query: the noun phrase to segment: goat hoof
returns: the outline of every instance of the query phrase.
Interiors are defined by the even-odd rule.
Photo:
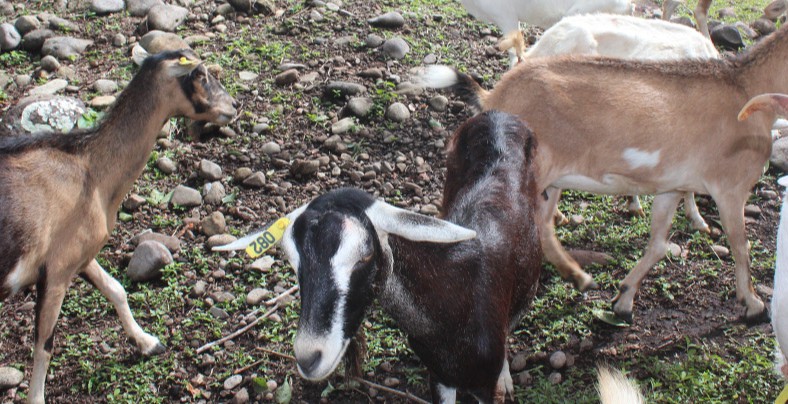
[[[629,324],[633,324],[633,316],[632,311],[617,311],[615,308],[615,304],[613,307],[613,311],[614,313],[620,320],[625,322]]]
[[[599,288],[598,284],[595,282],[591,276],[587,274],[582,274],[584,275],[573,278],[573,282],[576,288],[581,292],[586,292],[590,290],[597,289]]]
[[[768,322],[770,321],[770,317],[767,309],[764,307],[763,311],[753,314],[745,313],[744,322],[749,326],[753,326]]]
[[[154,356],[162,354],[166,352],[166,349],[164,345],[159,342],[154,346],[146,352],[142,352],[144,356]]]

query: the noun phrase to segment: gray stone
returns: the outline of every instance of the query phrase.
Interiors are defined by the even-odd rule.
[[[337,134],[330,137],[324,142],[324,146],[331,151],[337,154],[340,154],[344,152],[348,149],[347,145],[342,141],[341,137]]]
[[[728,24],[720,24],[712,28],[710,33],[712,42],[717,46],[725,50],[737,51],[745,46],[741,35],[739,31],[735,26]]]
[[[82,115],[86,112],[85,105],[79,100],[70,97],[56,96],[36,96],[26,98],[21,101],[6,114],[6,120],[14,126],[30,133],[45,131],[49,132],[53,131],[65,133],[73,129]]]
[[[309,17],[312,21],[319,22],[323,21],[324,19],[323,15],[319,12],[318,11],[313,9],[313,10],[310,11]]]
[[[24,379],[24,373],[15,368],[7,367],[0,367],[0,390],[4,390],[18,386]]]
[[[206,242],[206,246],[210,249],[216,246],[225,245],[233,242],[237,240],[237,238],[231,235],[227,234],[217,234],[219,235],[210,236]]]
[[[161,30],[169,32],[173,31],[184,22],[188,15],[188,11],[186,8],[174,5],[166,4],[160,4],[152,7],[148,13],[148,23],[151,29]]]
[[[252,172],[251,168],[245,167],[240,167],[235,170],[233,175],[233,179],[238,182],[243,180],[250,176]]]
[[[20,45],[21,41],[21,35],[13,25],[9,23],[0,24],[0,51],[7,51],[15,49]]]
[[[761,216],[762,212],[761,208],[756,205],[752,204],[747,204],[744,209],[744,212],[746,216],[757,218]]]
[[[449,101],[447,97],[441,95],[437,95],[429,99],[428,103],[431,108],[435,111],[440,112],[445,112],[448,108]]]
[[[63,79],[54,79],[40,86],[36,87],[29,91],[29,95],[52,95],[63,90],[68,86],[68,82]]]
[[[166,157],[161,157],[157,160],[155,164],[157,168],[161,171],[166,174],[172,174],[177,171],[177,166],[172,160],[165,156]]]
[[[668,254],[672,257],[680,257],[682,251],[681,247],[677,244],[669,241],[668,245],[667,250],[668,248]]]
[[[367,97],[354,97],[349,100],[347,106],[351,113],[356,116],[361,117],[366,117],[374,106],[374,103],[372,99]]]
[[[714,244],[716,245],[712,245],[712,250],[719,258],[723,259],[729,256],[731,254],[730,253],[729,249],[723,246]]]
[[[201,205],[202,201],[201,197],[200,192],[195,189],[182,185],[178,185],[173,191],[172,197],[170,201],[172,205],[187,207],[192,207]]]
[[[402,27],[405,23],[405,19],[400,13],[396,12],[390,12],[367,20],[367,21],[371,26],[380,28],[395,29]]]
[[[768,19],[764,18],[760,18],[751,23],[750,27],[757,32],[762,36],[768,35],[776,31],[776,24],[772,21]]]
[[[436,54],[431,53],[429,54],[428,54],[424,57],[423,62],[425,64],[433,64],[437,63],[438,58]]]
[[[423,86],[420,86],[410,82],[403,82],[398,84],[395,90],[395,93],[406,96],[410,97],[414,97],[423,94],[424,90],[425,90]]]
[[[208,286],[206,282],[202,280],[198,280],[193,286],[191,293],[190,291],[190,296],[196,298],[204,296],[206,292]]]
[[[397,37],[388,40],[383,43],[382,47],[383,51],[387,56],[396,60],[399,60],[405,57],[410,50],[408,43],[402,38]]]
[[[268,142],[262,146],[261,151],[267,155],[273,155],[277,154],[281,152],[281,148],[279,144],[275,142]]]
[[[260,188],[264,186],[266,182],[265,174],[259,171],[250,175],[243,180],[242,183],[245,186],[253,188]]]
[[[385,115],[386,119],[390,120],[394,122],[404,122],[410,118],[410,112],[407,107],[403,103],[396,102],[388,107]]]
[[[266,255],[259,258],[249,265],[250,268],[259,272],[267,272],[273,265],[275,261],[271,256]]]
[[[298,81],[299,77],[299,72],[295,69],[289,69],[285,71],[276,75],[274,80],[276,84],[281,86],[285,86],[293,84]]]
[[[19,74],[14,76],[14,82],[18,87],[23,88],[29,85],[32,81],[32,77],[28,74]]]
[[[181,245],[180,240],[176,237],[154,232],[148,229],[134,236],[130,241],[133,245],[138,245],[146,241],[154,241],[158,242],[162,244],[171,252],[175,252],[179,250]]]
[[[527,362],[527,355],[521,352],[514,356],[511,361],[510,366],[510,372],[519,372],[525,369]]]
[[[355,123],[353,117],[348,117],[340,120],[335,123],[331,126],[331,134],[338,135],[343,134],[349,131],[354,127]]]
[[[100,94],[110,94],[114,93],[118,90],[118,86],[116,82],[112,80],[103,79],[99,79],[94,82],[92,86],[93,89]]]
[[[384,38],[378,35],[374,34],[370,34],[366,37],[365,42],[366,46],[370,48],[376,48],[380,46],[385,42]]]
[[[232,390],[240,385],[243,380],[243,376],[239,375],[233,375],[225,380],[223,384],[224,389],[227,390]]]
[[[235,12],[235,10],[231,4],[227,3],[222,3],[215,9],[214,13],[217,15],[227,16],[234,12]]]
[[[126,37],[123,34],[119,33],[115,33],[117,34],[113,35],[112,42],[113,46],[117,47],[121,47],[126,46],[127,42],[128,42]]]
[[[116,97],[109,95],[98,96],[93,98],[89,103],[92,108],[99,109],[104,109],[109,107],[115,103]]]
[[[269,290],[261,288],[256,288],[248,293],[246,300],[247,304],[252,306],[257,305],[269,296],[271,293]]]
[[[276,4],[271,0],[230,0],[228,1],[236,10],[240,11],[265,14],[267,15],[273,13],[276,8]]]
[[[45,55],[52,55],[62,60],[65,59],[70,59],[78,56],[84,52],[88,46],[92,45],[94,41],[90,40],[81,39],[70,37],[53,37],[45,40],[41,50],[41,53]]]
[[[777,140],[773,143],[772,149],[772,153],[770,159],[770,163],[775,166],[779,168],[782,172],[788,172],[788,137],[784,137]]]
[[[334,97],[338,96],[342,97],[358,95],[367,91],[366,87],[360,84],[338,81],[334,81],[328,83],[326,87],[326,94],[330,97]]]
[[[316,174],[319,170],[320,164],[319,160],[314,159],[312,160],[296,160],[292,165],[290,169],[291,174],[304,177],[309,176]]]
[[[562,381],[562,377],[561,373],[557,372],[553,372],[548,376],[548,380],[551,384],[556,385],[561,383]]]
[[[20,48],[26,51],[31,52],[39,52],[43,46],[44,42],[48,39],[55,36],[55,34],[52,30],[48,29],[38,29],[29,32],[25,34],[20,45]]]
[[[250,396],[248,391],[247,388],[241,388],[234,396],[232,402],[232,404],[244,404],[249,403],[250,399]]]
[[[216,181],[222,179],[222,171],[221,167],[217,164],[211,161],[204,159],[202,159],[199,164],[199,168],[198,175],[202,178],[211,181]]]
[[[56,72],[61,66],[59,61],[55,57],[51,55],[47,55],[42,58],[40,62],[41,68],[48,72]]]
[[[215,317],[221,320],[225,320],[230,318],[229,314],[224,310],[216,306],[214,306],[209,309],[209,313]],[[232,376],[235,377],[242,377],[239,375],[235,375],[237,376]]]
[[[718,15],[720,19],[731,18],[736,18],[736,13],[733,7],[726,7],[724,8],[723,8],[718,11]]]
[[[155,6],[164,4],[162,0],[126,0],[127,9],[130,15],[137,17],[141,17],[147,15],[150,9]]]
[[[242,71],[238,73],[239,79],[242,81],[254,81],[259,75],[256,73],[248,71]]]
[[[34,16],[28,15],[26,16],[21,16],[14,22],[14,26],[20,35],[23,36],[29,32],[40,28],[41,24],[40,20]]]
[[[161,276],[161,269],[173,262],[173,258],[169,250],[161,243],[154,241],[144,241],[138,245],[133,254],[127,269],[127,274],[132,281],[139,282],[155,279]]]
[[[52,16],[48,21],[49,28],[55,31],[62,32],[80,32],[80,28],[78,24],[62,18],[54,16]]]
[[[114,13],[121,11],[125,8],[125,4],[123,0],[91,0],[90,6],[90,10],[94,11],[96,14],[103,15]]]
[[[209,237],[217,234],[221,234],[225,232],[226,228],[226,223],[224,215],[221,212],[215,211],[203,219],[200,224],[201,224],[202,232]]]
[[[550,356],[549,360],[550,364],[553,368],[557,370],[563,368],[566,364],[567,360],[567,356],[564,352],[559,350],[555,352]]]
[[[218,181],[214,181],[206,184],[203,189],[203,197],[205,202],[212,205],[222,205],[222,200],[226,195],[226,191],[224,185]]]
[[[146,199],[138,194],[130,194],[122,204],[123,208],[129,211],[135,211],[141,206],[146,203]]]
[[[188,44],[177,34],[156,30],[152,30],[145,34],[140,40],[139,44],[147,51],[151,54],[155,54],[165,51],[189,48]]]

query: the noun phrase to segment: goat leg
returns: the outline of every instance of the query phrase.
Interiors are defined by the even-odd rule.
[[[766,307],[753,288],[750,273],[749,251],[744,222],[744,207],[749,191],[743,192],[731,192],[713,198],[717,204],[722,224],[728,238],[735,264],[735,276],[737,301],[746,307],[745,320],[752,323],[763,321],[766,314]]]
[[[692,228],[701,232],[709,234],[711,233],[710,227],[708,225],[700,214],[698,207],[695,201],[693,192],[686,192],[684,195],[684,206],[686,218],[690,220]]]
[[[644,278],[652,266],[666,255],[667,249],[668,234],[672,220],[682,195],[678,192],[662,193],[655,196],[652,208],[652,214],[651,235],[645,253],[635,267],[625,278],[619,288],[619,293],[613,300],[613,311],[621,318],[631,323],[634,298]]]
[[[80,275],[99,290],[114,306],[123,327],[128,336],[138,347],[143,355],[149,356],[159,354],[164,352],[165,348],[156,337],[146,333],[134,319],[127,301],[127,295],[122,285],[102,268],[94,258],[85,268]]]
[[[63,300],[70,282],[68,281],[60,283],[47,278],[47,269],[42,267],[36,289],[37,295],[35,309],[36,316],[35,323],[35,343],[33,357],[33,369],[29,393],[28,402],[32,404],[43,404],[45,400],[45,381],[53,350],[54,331],[56,323],[60,313]]]
[[[638,196],[636,195],[626,197],[629,201],[627,208],[630,213],[634,216],[645,217],[645,213],[643,209]]]
[[[710,34],[707,21],[708,17],[708,13],[710,6],[712,0],[699,0],[699,1],[694,11],[694,15],[698,25],[698,29],[705,37],[710,38]]]
[[[563,279],[571,280],[580,291],[597,288],[597,284],[594,282],[593,277],[582,270],[577,262],[565,251],[556,237],[555,232],[553,219],[557,211],[557,206],[561,190],[558,188],[550,187],[545,190],[548,199],[541,201],[540,205],[539,220],[541,221],[540,236],[542,246],[545,258],[554,265]]]
[[[456,388],[449,387],[437,382],[436,376],[433,372],[430,376],[430,381],[431,399],[432,403],[447,404],[452,404],[456,403]]]

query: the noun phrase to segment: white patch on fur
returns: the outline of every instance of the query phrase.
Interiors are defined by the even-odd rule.
[[[324,379],[332,374],[341,361],[350,342],[350,340],[345,341],[342,337],[342,321],[337,321],[336,316],[332,321],[332,328],[328,335],[314,335],[307,333],[304,329],[300,328],[297,333],[294,345],[294,351],[297,358],[302,356],[309,355],[317,351],[321,352],[320,365],[310,374],[305,374],[300,365],[297,366],[301,376],[308,380],[317,381]],[[345,304],[339,304],[338,309],[343,308]]]
[[[413,80],[415,84],[425,88],[433,88],[437,89],[450,87],[456,84],[459,79],[453,69],[447,66],[439,65],[433,65],[418,70]]]
[[[622,155],[623,159],[627,161],[632,169],[636,169],[641,167],[652,168],[656,167],[660,160],[659,158],[661,150],[650,152],[643,151],[635,148],[626,148]]]
[[[365,256],[369,255],[372,251],[368,250],[368,241],[369,235],[361,223],[355,218],[349,217],[344,220],[340,244],[330,262],[332,271],[334,277],[335,285],[342,294],[347,294],[349,290],[350,279],[354,268]]]
[[[11,295],[13,295],[23,288],[28,286],[35,282],[35,277],[38,271],[33,271],[28,268],[28,263],[25,257],[21,257],[15,266],[8,275],[6,279],[6,285],[9,290]]]
[[[438,392],[440,396],[440,404],[452,404],[456,403],[456,388],[448,387],[442,384],[438,383],[437,386]]]

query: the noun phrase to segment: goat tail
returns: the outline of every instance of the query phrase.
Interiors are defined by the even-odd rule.
[[[456,68],[442,65],[432,65],[420,69],[416,72],[415,83],[423,87],[436,89],[449,88],[457,94],[457,96],[478,112],[483,110],[484,99],[488,93],[481,85],[469,75],[464,73],[459,72]]]
[[[598,369],[598,383],[597,388],[600,398],[602,404],[644,404],[645,400],[635,383],[626,377],[618,370],[601,365]]]

